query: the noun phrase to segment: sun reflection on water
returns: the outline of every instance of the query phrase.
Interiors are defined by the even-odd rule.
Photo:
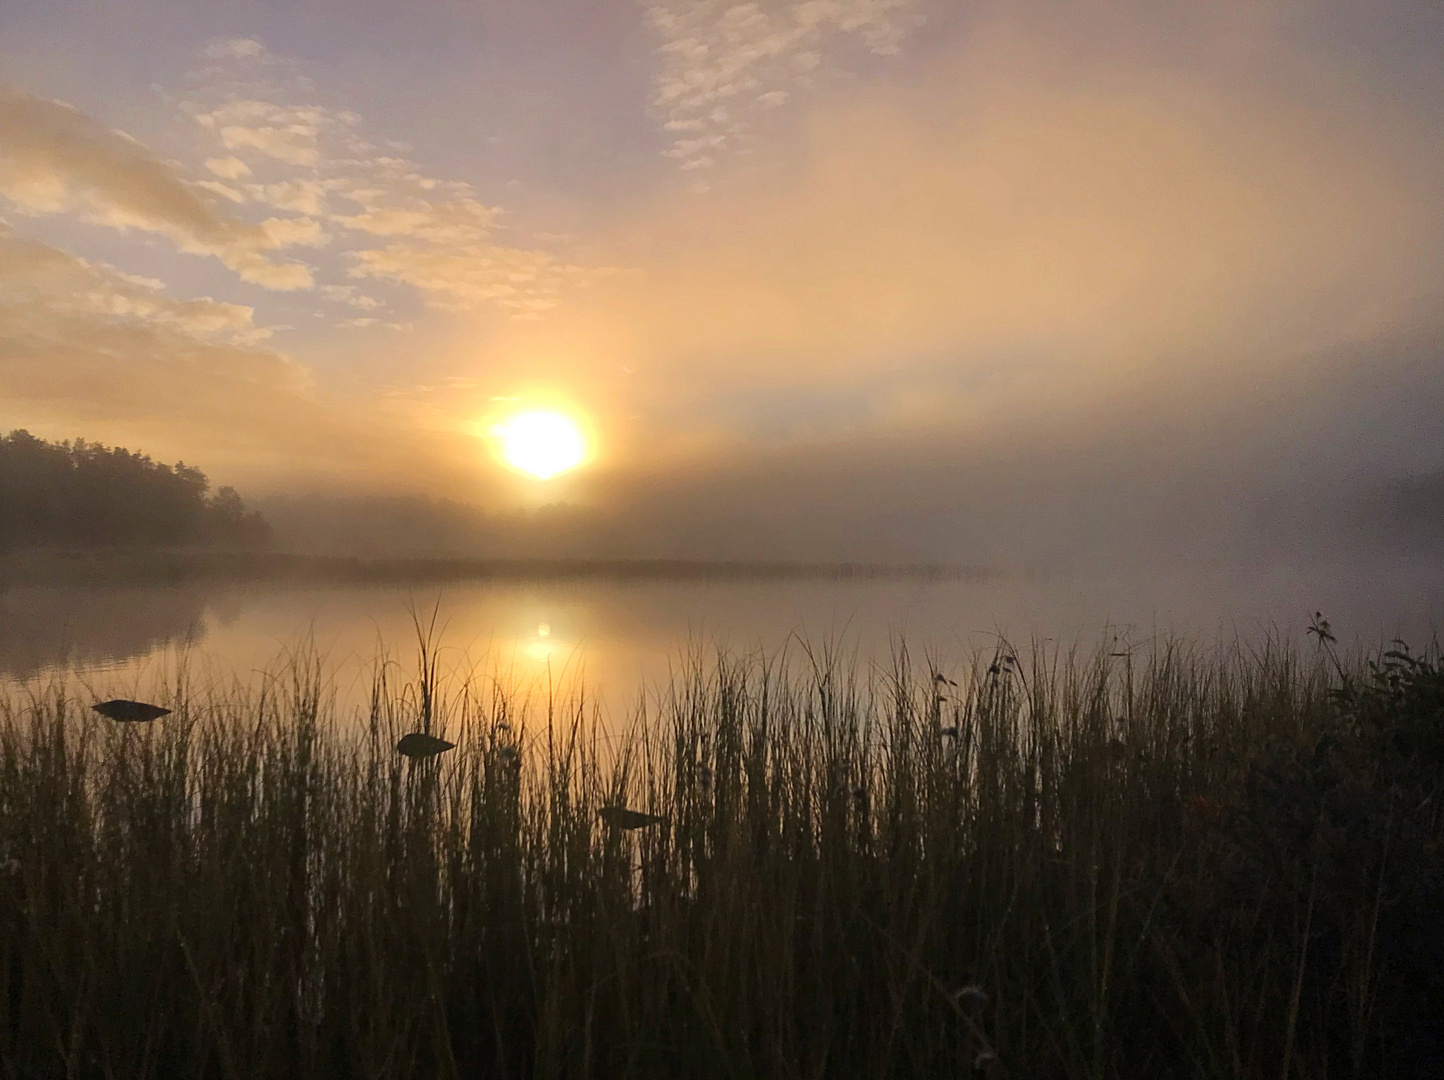
[[[541,662],[570,655],[573,648],[571,644],[552,637],[550,624],[546,622],[538,623],[534,636],[519,642],[523,654],[529,658]]]

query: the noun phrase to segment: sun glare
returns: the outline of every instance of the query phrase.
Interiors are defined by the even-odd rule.
[[[529,411],[516,414],[493,427],[492,432],[501,442],[501,457],[511,467],[540,479],[547,479],[577,466],[585,460],[587,452],[587,440],[576,422],[564,414],[551,411]]]

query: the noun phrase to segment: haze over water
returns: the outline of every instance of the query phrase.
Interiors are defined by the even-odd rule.
[[[74,692],[101,697],[158,694],[183,666],[193,686],[240,683],[257,687],[293,653],[314,648],[332,679],[343,710],[366,703],[375,662],[384,653],[404,678],[416,671],[417,636],[411,612],[428,624],[435,609],[442,667],[455,685],[470,675],[482,687],[492,678],[533,701],[583,690],[613,714],[626,713],[645,689],[656,689],[692,655],[780,656],[806,662],[807,648],[887,669],[898,644],[905,642],[915,663],[932,658],[946,670],[964,664],[974,652],[991,650],[1000,634],[1025,649],[1032,638],[1088,652],[1101,648],[1148,649],[1159,637],[1177,633],[1204,647],[1237,639],[1258,644],[1272,635],[1298,641],[1314,610],[1323,610],[1344,641],[1369,646],[1400,636],[1419,646],[1431,639],[1444,596],[1444,569],[1415,567],[1371,575],[1328,569],[1227,572],[1188,570],[1143,572],[1126,578],[1054,574],[966,581],[893,580],[643,581],[574,580],[448,584],[443,586],[254,584],[229,586],[21,587],[0,594],[0,675],[11,684],[46,685],[63,676]]]
[[[692,645],[775,652],[790,640],[840,640],[868,663],[904,635],[914,650],[962,658],[1000,633],[1092,645],[1117,625],[1134,641],[1173,630],[1199,641],[1299,633],[1320,609],[1346,642],[1429,637],[1444,556],[1444,15],[1421,3],[1159,5],[1138,0],[819,0],[473,3],[5,0],[0,28],[0,427],[17,465],[0,477],[0,549],[264,547],[286,555],[967,564],[1004,570],[986,581],[577,581],[420,587],[255,585],[0,590],[0,671],[27,680],[59,672],[139,694],[186,649],[193,669],[241,679],[312,640],[352,698],[381,646],[405,665],[415,649],[409,608],[439,610],[449,657],[532,681],[576,678],[615,705]],[[46,474],[38,445],[81,438],[127,448],[213,485],[207,511],[255,528],[178,534],[147,508],[123,537],[95,505],[138,506],[116,486],[72,484],[76,460]]]

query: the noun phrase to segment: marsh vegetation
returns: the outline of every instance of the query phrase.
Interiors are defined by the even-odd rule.
[[[1444,677],[1433,653],[1338,661],[1324,625],[1318,648],[1103,647],[1095,656],[1004,646],[946,671],[900,654],[889,671],[862,670],[825,653],[787,661],[699,656],[625,722],[610,722],[582,700],[529,702],[423,664],[418,684],[381,665],[365,716],[337,713],[320,662],[294,658],[256,691],[193,692],[180,680],[163,703],[173,714],[148,725],[113,725],[62,685],[9,699],[0,710],[0,1055],[6,1077],[968,1077],[1431,1077],[1444,1049],[1444,825],[1439,798],[1444,752]],[[440,757],[412,760],[395,752],[399,736],[421,727],[458,745]],[[606,806],[657,817],[638,826]]]

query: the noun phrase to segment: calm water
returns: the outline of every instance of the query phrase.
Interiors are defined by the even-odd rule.
[[[946,669],[1005,635],[1016,642],[1038,637],[1091,648],[1113,632],[1144,646],[1157,633],[1180,633],[1200,641],[1301,633],[1314,609],[1323,609],[1344,641],[1374,644],[1399,634],[1422,645],[1444,619],[1444,571],[1429,562],[1366,571],[1326,568],[1231,572],[1141,572],[1124,579],[1080,576],[967,582],[792,580],[788,581],[460,583],[443,587],[249,585],[103,588],[21,587],[0,592],[0,682],[36,684],[65,673],[78,693],[145,697],[184,663],[193,684],[256,682],[288,652],[312,644],[324,656],[343,707],[364,701],[376,658],[384,652],[410,673],[417,648],[412,609],[427,618],[438,601],[443,667],[459,677],[501,676],[516,688],[537,693],[580,686],[612,712],[631,708],[642,688],[661,683],[690,646],[770,653],[833,642],[863,662],[886,662],[896,641],[939,658]]]

